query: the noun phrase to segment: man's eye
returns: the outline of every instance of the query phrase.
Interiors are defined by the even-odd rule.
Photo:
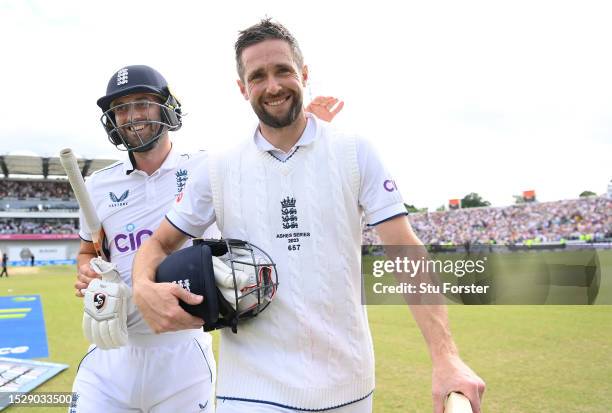
[[[149,105],[149,101],[139,101],[134,103],[134,106],[136,110],[145,110],[147,109]]]

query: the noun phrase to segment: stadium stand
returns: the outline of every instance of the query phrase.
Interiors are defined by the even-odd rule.
[[[503,207],[488,207],[463,209],[439,212],[416,213],[408,217],[418,237],[427,245],[499,244],[520,244],[580,241],[585,242],[602,242],[612,239],[612,197],[589,197],[579,199],[550,202],[540,202],[521,204]],[[373,229],[365,228],[363,238],[364,245],[375,245],[380,243]]]
[[[40,219],[14,218],[0,218],[0,234],[78,234],[78,219],[74,218],[44,218]]]
[[[4,176],[0,179],[0,250],[9,254],[9,265],[30,265],[30,260],[33,255],[37,264],[73,263],[79,246],[78,229],[78,205],[62,168],[58,157],[47,157],[19,155],[0,155],[0,170]],[[84,177],[98,169],[103,168],[116,161],[107,159],[79,159],[78,163]]]
[[[612,181],[609,182],[607,196],[548,202],[535,202],[502,207],[474,208],[411,214],[409,219],[416,233],[425,244],[436,245],[495,244],[512,245],[536,243],[592,242],[612,242]],[[0,250],[8,252],[13,266],[28,261],[28,252],[36,256],[39,263],[46,263],[55,260],[73,260],[78,250],[78,206],[57,157],[48,158],[35,156],[7,155],[0,157],[0,167],[3,177],[0,181]],[[78,163],[84,176],[116,161],[79,159]],[[381,244],[373,228],[365,227],[363,231],[363,244],[367,246]]]

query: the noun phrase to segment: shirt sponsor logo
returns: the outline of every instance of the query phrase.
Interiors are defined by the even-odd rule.
[[[113,204],[109,204],[109,207],[113,208],[111,207],[125,206],[129,204],[126,201],[129,195],[129,190],[126,190],[119,196],[112,192],[113,191],[109,192],[109,197]]]
[[[113,240],[116,248],[120,253],[124,253],[130,251],[136,251],[140,246],[145,239],[151,236],[153,232],[150,230],[145,228],[140,230],[136,232],[136,226],[133,224],[128,224],[126,227],[126,233],[120,233],[115,236]]]
[[[392,192],[398,189],[394,181],[392,180],[385,180],[383,184],[384,189],[389,192]]]

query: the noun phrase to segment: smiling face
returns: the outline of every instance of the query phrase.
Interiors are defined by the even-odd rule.
[[[147,143],[156,135],[160,126],[161,115],[160,98],[155,95],[147,93],[137,93],[117,98],[111,104],[111,110],[114,116],[116,125],[120,134],[133,148]]]
[[[303,88],[307,79],[307,66],[299,67],[296,63],[290,46],[286,41],[273,39],[263,41],[243,49],[241,57],[243,69],[243,76],[238,82],[242,94],[250,103],[261,122],[266,125],[273,128],[284,128],[294,123],[303,110]]]

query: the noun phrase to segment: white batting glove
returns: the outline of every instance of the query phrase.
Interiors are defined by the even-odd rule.
[[[238,296],[238,311],[244,311],[258,304],[257,294],[248,294],[248,292],[257,286],[257,280],[255,272],[255,267],[251,265],[243,265],[239,263],[234,263]],[[234,279],[231,268],[228,264],[228,258],[224,257],[213,257],[212,258],[216,283],[222,295],[236,311],[236,299],[234,287]],[[233,253],[235,255],[244,255],[244,261],[251,260],[250,252],[246,251],[242,254]]]
[[[87,339],[101,349],[117,348],[127,344],[128,340],[127,323],[127,317],[128,305],[131,294],[129,287],[122,281],[116,269],[116,265],[105,261],[97,257],[90,260],[90,265],[97,274],[101,275],[102,279],[96,279],[89,283],[88,287],[84,292],[83,332]]]

